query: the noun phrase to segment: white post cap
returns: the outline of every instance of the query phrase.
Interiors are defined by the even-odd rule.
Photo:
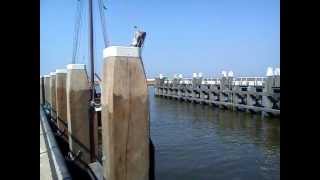
[[[174,78],[177,78],[177,74],[174,74]]]
[[[203,75],[204,74],[200,72],[199,74],[198,72],[198,77],[202,77]]]
[[[197,78],[197,73],[193,73],[193,78]]]
[[[161,74],[159,74],[159,78],[162,79],[163,77],[163,75]]]
[[[78,69],[76,70],[81,70],[85,69],[85,64],[68,64],[67,67],[68,70],[72,70],[70,69],[75,70]]]
[[[234,73],[233,75],[233,71],[229,71],[228,74],[229,77],[233,77]]]
[[[182,80],[183,76],[182,74],[181,74],[179,74],[179,78],[181,78]]]
[[[50,72],[50,76],[53,76],[57,74],[54,72]]]
[[[274,73],[274,75],[279,76],[280,76],[280,68],[275,68]]]
[[[268,67],[267,69],[266,76],[273,76],[274,75],[273,72],[273,68],[272,67]]]
[[[65,69],[57,69],[56,71],[56,75],[58,73],[67,73],[67,70]]]
[[[221,74],[224,76],[222,77],[226,77],[227,76],[227,72],[223,70]]]
[[[49,78],[51,76],[49,75],[44,75],[44,78]]]
[[[140,57],[140,49],[139,47],[121,46],[109,46],[103,50],[103,58],[112,57],[120,56],[127,57]]]

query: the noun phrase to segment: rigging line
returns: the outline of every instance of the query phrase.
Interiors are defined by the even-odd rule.
[[[83,44],[79,43],[79,45],[78,50],[80,50],[76,52],[78,52],[77,56],[79,60],[79,63],[87,64],[85,63],[88,63],[84,60],[88,57],[85,56],[87,56],[86,51],[87,47],[86,49],[86,44]],[[87,11],[83,9],[85,9],[84,5],[83,4],[82,8],[81,25],[81,26],[85,27],[87,26],[86,22],[87,24]],[[81,28],[79,32],[79,42],[81,42],[87,38],[82,35],[83,34],[85,34],[86,30],[86,28]]]
[[[106,48],[107,47],[109,46],[107,33],[106,24],[106,20],[105,16],[104,11],[105,10],[107,9],[102,0],[98,0],[99,10],[100,18],[102,29],[103,36],[104,40],[104,44]]]
[[[79,7],[79,2],[77,2],[77,4],[75,16],[74,32],[73,37],[73,49],[72,54],[73,52],[72,57],[72,63],[74,63],[75,59],[74,61],[75,56],[75,52],[76,40],[76,36],[78,17],[79,11],[80,5]]]
[[[83,14],[83,6],[81,3],[80,8],[79,22],[78,29],[77,38],[76,42],[77,40],[76,48],[75,61],[80,58],[77,57],[79,57],[79,53],[78,52],[80,51],[81,37],[81,36],[82,21],[84,20],[82,20]]]
[[[81,1],[79,0],[77,2],[76,14],[75,21],[74,31],[73,44],[73,49],[72,62],[74,65],[75,61],[75,60],[77,52],[78,41],[79,27],[79,22],[81,18]]]
[[[98,39],[98,30],[99,29],[95,28],[94,27],[93,32],[94,39]],[[92,51],[94,51],[94,57],[99,57],[99,56],[97,48],[96,48]],[[96,61],[94,65],[95,67],[93,68],[99,67],[99,61]],[[98,47],[97,43],[99,42],[95,41],[94,42],[94,47]],[[96,74],[98,74],[97,69],[94,74],[94,77],[97,77]],[[99,22],[95,21],[94,25],[97,25],[98,23]],[[95,79],[97,78],[93,78]]]

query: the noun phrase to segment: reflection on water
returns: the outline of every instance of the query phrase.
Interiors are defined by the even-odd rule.
[[[217,109],[211,106],[199,105],[154,97],[153,88],[149,88],[150,98],[151,135],[156,151],[155,157],[156,175],[157,180],[173,179],[196,180],[217,180],[221,179],[225,180],[272,179],[280,179],[280,119],[267,118],[263,118],[259,115],[253,115],[241,112],[235,112]]]

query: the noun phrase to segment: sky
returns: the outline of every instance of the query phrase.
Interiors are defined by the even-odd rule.
[[[135,26],[147,33],[142,55],[147,77],[152,78],[161,74],[171,77],[178,72],[186,77],[191,77],[194,72],[202,72],[204,77],[214,77],[221,76],[221,70],[233,71],[235,76],[265,76],[267,67],[280,67],[280,4],[279,0],[169,0],[154,1],[148,0],[104,0],[107,10],[105,10],[107,34],[111,45],[119,45],[126,46],[130,44],[132,40]],[[66,68],[66,65],[71,63],[73,49],[74,29],[77,0],[40,0],[40,71],[41,75],[47,74],[61,68]],[[95,69],[99,75],[102,71],[102,53],[104,46],[101,23],[97,5],[98,0],[93,0],[94,4],[95,53]],[[88,64],[88,0],[81,0],[84,6],[82,25],[80,30],[79,49],[77,63]]]

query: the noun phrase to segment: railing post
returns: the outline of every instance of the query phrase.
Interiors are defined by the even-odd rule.
[[[144,70],[140,54],[140,49],[137,47],[126,47],[112,46],[103,50],[104,57],[102,83],[103,85],[101,101],[102,105],[102,124],[104,159],[103,163],[104,169],[104,175],[106,179],[111,180],[149,180],[149,169],[150,165],[149,160],[149,113],[147,83]]]

